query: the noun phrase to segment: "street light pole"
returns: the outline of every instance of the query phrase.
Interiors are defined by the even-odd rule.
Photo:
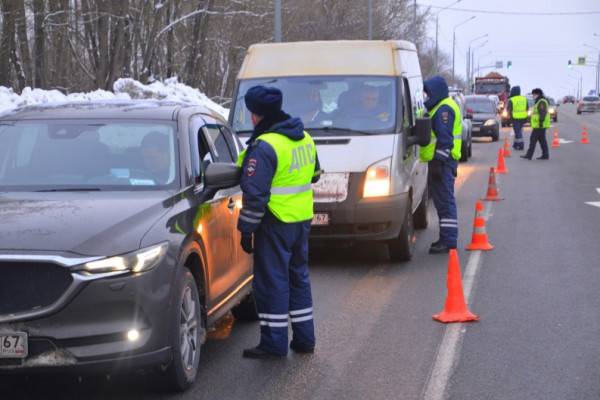
[[[487,33],[485,34],[477,37],[469,41],[466,63],[466,78],[470,87],[472,80],[472,73],[471,60],[472,56],[471,51],[471,45],[476,41],[487,37],[490,35]]]
[[[436,24],[435,45],[434,71],[435,73],[439,73],[439,50],[438,46],[439,26],[439,14],[450,7],[455,5],[461,1],[462,0],[456,0],[456,1],[439,10],[436,14]]]
[[[372,6],[372,0],[369,0],[368,3],[368,39],[371,40],[373,39],[372,22],[373,13]]]
[[[453,40],[452,61],[452,79],[454,85],[455,79],[455,57],[456,37],[456,29],[462,25],[474,19],[475,17],[476,16],[471,16],[471,17],[454,26],[453,31]]]
[[[275,28],[274,38],[275,42],[281,42],[282,40],[282,26],[281,5],[281,0],[275,0],[275,13],[274,30]]]

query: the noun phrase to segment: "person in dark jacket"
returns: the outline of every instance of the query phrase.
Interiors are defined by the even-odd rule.
[[[254,253],[254,272],[253,287],[260,323],[261,334],[259,346],[244,350],[243,357],[261,359],[284,357],[288,352],[288,325],[291,321],[293,337],[289,347],[297,353],[313,353],[315,345],[312,298],[308,267],[308,240],[313,214],[313,194],[311,184],[319,180],[320,170],[315,144],[299,118],[294,118],[282,111],[282,93],[279,89],[257,86],[249,89],[245,96],[245,101],[255,127],[246,149],[238,161],[242,168],[241,187],[243,194],[243,203],[238,222],[238,229],[242,234],[241,245],[245,252]]]
[[[450,250],[457,247],[458,230],[457,211],[454,190],[455,177],[457,176],[458,160],[460,159],[462,120],[459,107],[449,95],[448,85],[443,77],[436,76],[424,82],[424,91],[427,96],[425,104],[431,118],[432,138],[430,144],[420,149],[420,160],[429,162],[430,190],[439,218],[439,240],[433,243],[428,251],[432,254],[446,253]]]
[[[522,130],[528,116],[528,103],[526,97],[522,96],[521,93],[520,86],[513,86],[511,89],[507,105],[507,111],[512,121],[514,132],[514,137],[513,148],[516,150],[524,150],[524,142]]]
[[[520,157],[531,160],[535,151],[537,142],[539,142],[542,150],[542,156],[538,157],[539,160],[549,160],[549,151],[546,136],[546,129],[550,127],[551,123],[550,122],[549,104],[542,90],[537,88],[532,91],[532,95],[534,96],[535,103],[532,109],[531,118],[531,124],[532,130],[529,147],[525,155]]]

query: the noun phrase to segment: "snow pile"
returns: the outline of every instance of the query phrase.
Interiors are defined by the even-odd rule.
[[[127,78],[122,78],[116,81],[113,86],[114,92],[120,94],[127,94],[133,99],[153,99],[177,101],[193,104],[202,105],[220,114],[227,119],[229,110],[221,106],[211,100],[204,94],[198,90],[179,82],[176,76],[161,82],[157,81],[147,85],[145,85],[133,79]]]
[[[140,99],[148,99],[167,100],[202,105],[220,114],[226,119],[228,115],[228,110],[214,102],[198,90],[179,82],[176,78],[167,79],[164,83],[158,81],[148,85],[144,85],[138,81],[127,78],[123,78],[116,81],[113,86],[114,93],[108,91],[100,90],[84,93],[74,93],[66,95],[57,90],[32,89],[27,86],[20,95],[15,93],[12,89],[0,86],[0,114],[23,106],[43,104],[58,104],[76,101],[119,100]]]

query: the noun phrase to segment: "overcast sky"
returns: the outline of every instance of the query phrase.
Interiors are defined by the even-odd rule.
[[[600,14],[548,16],[496,15],[448,9],[439,14],[439,46],[451,55],[453,27],[475,14],[475,18],[456,29],[456,72],[466,76],[466,54],[469,42],[481,35],[489,34],[487,45],[475,50],[475,65],[479,59],[482,66],[493,64],[496,60],[504,62],[504,68],[497,71],[509,76],[511,85],[520,85],[524,93],[529,92],[535,87],[540,87],[551,97],[561,97],[570,92],[574,94],[580,72],[583,76],[583,94],[595,87],[595,66],[567,68],[567,62],[570,58],[575,63],[578,56],[588,56],[588,62],[598,62],[598,51],[583,46],[584,43],[600,48],[600,37],[595,37],[594,33],[600,34]],[[526,12],[581,12],[600,11],[600,0],[575,0],[561,1],[539,0],[462,0],[450,8],[479,10]],[[428,5],[444,7],[457,0],[422,0],[417,2],[421,8]],[[435,38],[435,18],[429,25],[430,37]],[[506,60],[512,60],[512,69],[506,70]],[[473,43],[474,47],[486,40],[482,39]],[[439,9],[432,8],[432,13],[436,13]],[[496,69],[486,69],[484,73]]]

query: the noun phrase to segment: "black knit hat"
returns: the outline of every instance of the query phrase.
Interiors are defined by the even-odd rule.
[[[536,88],[532,90],[532,94],[539,95],[539,96],[543,96],[543,92],[542,89],[538,88]]]
[[[261,116],[267,116],[276,114],[282,110],[282,92],[278,89],[273,87],[255,86],[250,88],[245,95],[245,103],[248,110],[254,114]]]

